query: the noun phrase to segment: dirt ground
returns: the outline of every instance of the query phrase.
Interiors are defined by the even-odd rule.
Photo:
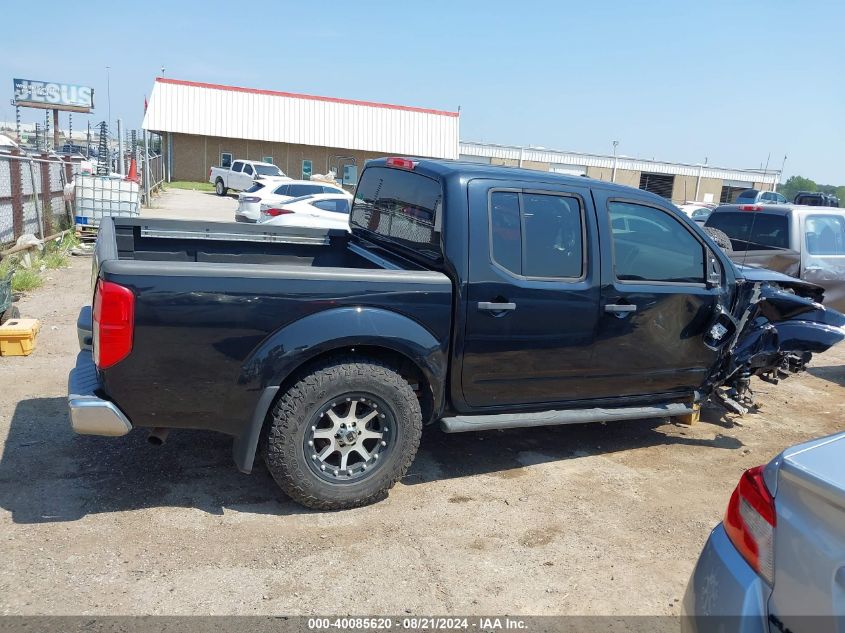
[[[79,307],[90,301],[90,259],[74,258],[69,268],[52,272],[44,287],[24,297],[18,304],[24,316],[41,319],[36,352],[25,358],[0,358],[0,613],[7,614],[611,614],[675,614],[693,566],[709,531],[719,520],[742,469],[765,462],[788,445],[843,429],[845,345],[817,357],[808,372],[775,386],[754,382],[762,412],[740,419],[709,408],[698,425],[689,428],[655,420],[451,435],[429,428],[409,473],[381,504],[338,513],[309,512],[285,498],[260,463],[252,475],[238,474],[231,460],[231,439],[203,432],[174,432],[162,448],[149,446],[142,431],[117,439],[75,436],[70,429],[65,408],[66,379],[77,352],[75,321]]]

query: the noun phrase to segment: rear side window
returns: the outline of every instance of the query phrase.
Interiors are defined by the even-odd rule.
[[[842,216],[826,215],[811,215],[805,219],[805,237],[808,254],[820,256],[838,256],[845,255],[845,220]]]
[[[236,172],[241,172],[243,167],[243,163],[240,161],[235,161],[232,166],[231,171]]]
[[[442,203],[442,192],[440,183],[435,180],[414,172],[392,168],[376,166],[365,169],[357,188],[350,215],[350,226],[382,237],[392,242],[414,250],[432,259],[437,259],[441,256],[440,235],[440,214]]]
[[[279,195],[289,195],[288,192],[290,185],[281,185],[274,190],[274,194]]]
[[[320,200],[312,203],[313,206],[322,210],[342,214],[348,214],[350,209],[349,201],[346,199],[337,198],[339,199],[327,200]]]
[[[705,252],[703,246],[680,221],[668,213],[655,208],[633,203],[614,201],[608,205],[613,243],[615,276],[619,281],[648,281],[678,283],[705,283]]]
[[[737,211],[735,212],[713,213],[706,222],[706,226],[721,230],[730,238],[734,251],[789,249],[789,219],[784,215],[750,211]]]
[[[296,197],[321,193],[323,193],[323,187],[318,185],[295,184],[289,186],[287,195]]]
[[[578,198],[550,193],[502,191],[492,191],[490,198],[491,255],[494,262],[514,274],[532,278],[570,279],[583,277],[583,236],[581,203]]]

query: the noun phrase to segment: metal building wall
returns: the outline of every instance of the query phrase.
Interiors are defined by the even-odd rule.
[[[191,82],[166,78],[156,78],[142,126],[145,130],[255,140],[439,158],[458,158],[459,114],[452,112],[252,89]]]

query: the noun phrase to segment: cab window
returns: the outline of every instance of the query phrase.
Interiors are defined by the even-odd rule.
[[[656,208],[629,202],[611,201],[608,206],[613,244],[615,276],[618,280],[634,282],[640,281],[672,283],[705,283],[705,250],[703,244],[676,218],[669,213]]]
[[[496,264],[514,274],[530,278],[547,279],[580,279],[584,273],[584,245],[582,207],[577,197],[550,192],[538,192],[492,191],[490,198],[490,210],[491,258]]]
[[[805,218],[805,236],[807,251],[810,255],[825,256],[838,256],[845,255],[845,220],[842,216],[828,215],[812,215]]]

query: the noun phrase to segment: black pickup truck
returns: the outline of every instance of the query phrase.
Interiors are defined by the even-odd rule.
[[[118,218],[102,222],[95,255],[93,308],[84,308],[79,321],[81,352],[69,380],[69,408],[73,428],[80,433],[118,436],[143,426],[159,444],[170,428],[209,429],[233,436],[236,467],[249,473],[259,448],[275,480],[294,499],[312,508],[333,509],[363,505],[382,497],[412,463],[424,425],[439,421],[444,432],[687,415],[711,396],[738,412],[747,409],[752,375],[776,381],[843,338],[844,315],[822,307],[819,287],[769,271],[737,268],[698,226],[657,195],[605,182],[518,169],[445,161],[390,158],[368,162],[356,191],[348,232],[212,223]]]

